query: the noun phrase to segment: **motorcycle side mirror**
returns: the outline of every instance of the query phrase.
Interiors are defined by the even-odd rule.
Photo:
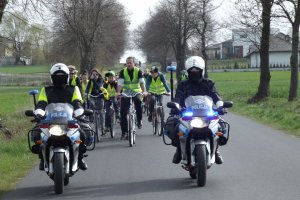
[[[225,103],[224,101],[223,107],[226,108],[231,108],[233,106],[233,102],[231,101],[226,101]]]
[[[87,109],[84,110],[84,115],[89,116],[91,116],[93,114],[93,110]]]
[[[167,105],[168,108],[175,109],[179,111],[181,110],[179,109],[181,109],[179,104],[174,102],[168,102]]]
[[[35,116],[33,110],[26,110],[25,113],[26,116],[30,117],[34,117]]]

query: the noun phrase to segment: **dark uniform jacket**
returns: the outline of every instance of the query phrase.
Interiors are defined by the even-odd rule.
[[[74,108],[74,110],[79,109],[77,108],[82,108],[82,99],[79,88],[76,86],[72,86],[66,85],[65,89],[60,87],[49,86],[42,88],[41,92],[39,96],[37,105],[36,109],[40,109],[45,110],[46,106],[51,103],[67,103],[71,104]]]
[[[217,92],[215,86],[215,84],[212,80],[208,79],[203,79],[198,83],[196,84],[189,79],[181,82],[180,82],[177,88],[175,96],[174,101],[175,102],[179,103],[181,107],[185,107],[185,99],[190,96],[205,95],[210,96],[213,100],[214,104],[215,103],[222,100],[221,98]]]

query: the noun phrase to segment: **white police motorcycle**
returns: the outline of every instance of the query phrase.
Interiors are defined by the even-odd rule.
[[[31,122],[38,122],[34,128],[28,132],[28,139],[29,147],[32,152],[41,156],[44,162],[44,170],[47,174],[54,182],[55,193],[59,194],[63,193],[64,186],[69,184],[69,177],[73,176],[78,170],[78,159],[79,151],[85,152],[86,148],[85,145],[81,145],[83,141],[79,130],[80,126],[77,120],[73,118],[73,106],[67,103],[51,103],[46,106],[46,115],[44,119],[37,119],[32,110],[25,111],[25,116],[32,116],[36,118]],[[39,140],[35,141],[35,145],[31,145],[32,141],[31,140],[32,132],[37,130],[41,131]],[[85,115],[91,115],[93,111],[85,110]],[[88,150],[93,150],[95,146],[95,141],[94,146]]]
[[[179,138],[179,143],[182,155],[182,167],[189,172],[191,178],[196,179],[197,177],[197,184],[201,187],[206,184],[206,177],[207,171],[215,162],[215,152],[220,141],[222,141],[222,146],[228,141],[230,125],[219,116],[226,114],[226,108],[232,107],[233,103],[231,102],[224,102],[224,104],[221,108],[215,109],[213,107],[213,100],[208,96],[191,96],[185,99],[185,108],[180,108],[179,104],[174,102],[168,102],[167,107],[175,109],[179,116],[179,130],[177,134]]]

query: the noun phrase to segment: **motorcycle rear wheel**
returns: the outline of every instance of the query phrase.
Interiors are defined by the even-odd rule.
[[[203,187],[206,183],[207,166],[206,153],[206,149],[205,145],[201,144],[200,145],[196,145],[195,149],[195,153],[197,165],[197,185],[201,187]]]
[[[55,153],[54,156],[54,181],[55,193],[57,194],[61,194],[63,193],[64,183],[64,176],[65,178],[64,169],[64,153]]]

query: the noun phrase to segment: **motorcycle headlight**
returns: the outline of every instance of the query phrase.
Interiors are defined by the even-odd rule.
[[[50,125],[49,131],[50,135],[61,136],[66,134],[66,126],[64,125],[52,125],[51,127]]]
[[[195,128],[202,128],[207,126],[208,125],[206,121],[201,118],[195,118],[191,120],[190,125]]]

